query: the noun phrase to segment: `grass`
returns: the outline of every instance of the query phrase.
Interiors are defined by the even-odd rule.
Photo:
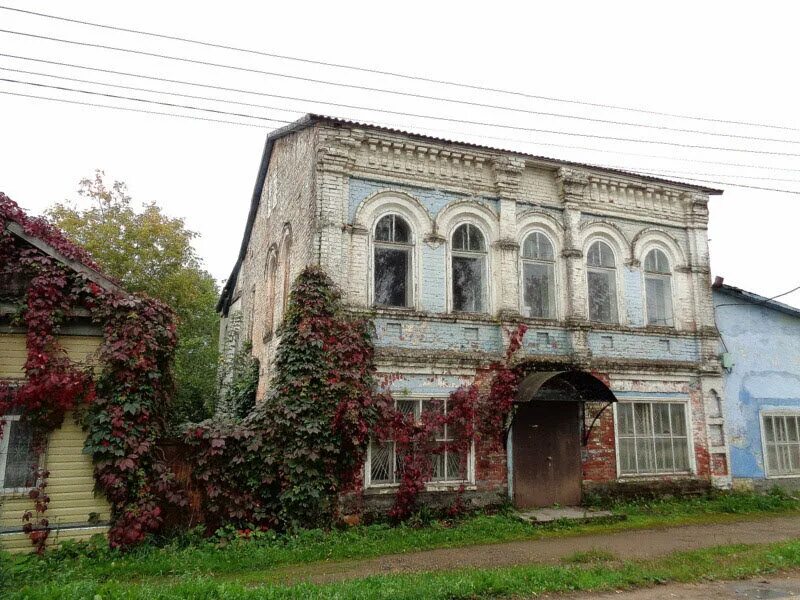
[[[519,597],[550,593],[585,591],[604,591],[641,588],[671,582],[694,582],[751,577],[800,567],[800,540],[763,546],[727,546],[675,554],[656,560],[626,562],[615,565],[591,563],[559,566],[533,565],[513,568],[460,570],[434,573],[377,576],[327,585],[300,584],[293,586],[270,585],[253,588],[234,583],[221,583],[206,577],[187,577],[172,585],[146,583],[135,585],[113,581],[103,583],[88,581],[59,584],[48,583],[40,586],[8,591],[7,600],[72,599],[94,598],[103,600],[220,599],[334,599],[341,600],[371,598],[400,600],[422,598],[446,600]]]
[[[178,596],[194,586],[209,590],[237,584],[221,583],[213,579],[266,581],[272,568],[314,564],[321,561],[337,561],[436,548],[453,547],[528,539],[537,539],[685,524],[716,523],[800,511],[800,501],[782,494],[718,494],[710,498],[624,503],[611,507],[614,513],[628,517],[625,521],[595,524],[559,523],[538,527],[519,521],[510,514],[478,515],[452,523],[436,521],[425,527],[376,525],[326,532],[315,530],[284,536],[263,536],[254,540],[235,540],[223,547],[211,542],[176,539],[161,547],[147,546],[126,554],[109,551],[101,544],[96,547],[69,545],[44,557],[0,555],[0,586],[6,585],[8,589],[26,589],[34,599],[44,580],[53,592],[74,594],[62,597],[91,597],[96,593],[106,598],[106,591],[89,593],[87,590],[109,589],[112,598],[137,590],[134,597],[157,598],[157,586],[175,584]],[[601,567],[605,559],[598,556],[574,556],[563,569]],[[472,581],[476,575],[470,572],[448,576]],[[211,598],[220,596],[198,595]]]

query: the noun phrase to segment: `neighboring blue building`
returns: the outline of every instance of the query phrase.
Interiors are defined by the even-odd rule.
[[[763,488],[779,485],[793,488],[800,487],[800,310],[740,289],[719,283],[714,285],[713,296],[724,351],[730,355],[731,363],[725,374],[724,414],[731,460],[731,470],[736,486]]]

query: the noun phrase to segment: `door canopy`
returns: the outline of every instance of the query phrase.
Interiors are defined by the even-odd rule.
[[[544,401],[570,401],[611,403],[616,401],[616,397],[604,383],[589,373],[581,371],[542,371],[529,373],[518,386],[517,402]]]

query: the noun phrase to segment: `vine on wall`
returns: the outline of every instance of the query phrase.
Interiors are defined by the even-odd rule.
[[[163,434],[164,418],[172,388],[171,367],[176,338],[173,312],[155,300],[139,296],[129,296],[104,289],[41,250],[20,241],[7,230],[6,223],[17,223],[26,234],[44,241],[64,256],[99,272],[91,257],[43,219],[29,218],[10,198],[0,193],[0,281],[17,282],[24,300],[15,322],[25,327],[27,355],[23,381],[0,381],[0,416],[16,410],[32,430],[36,457],[44,451],[48,434],[61,425],[67,412],[82,404],[88,405],[86,450],[93,456],[96,483],[111,503],[110,545],[125,548],[142,541],[147,533],[157,530],[161,523],[161,505],[166,501],[183,502],[173,485],[171,476],[155,456],[155,441]],[[62,324],[77,310],[86,311],[103,329],[99,375],[71,361],[57,339]],[[47,474],[36,460],[34,486],[30,493],[35,509],[23,514],[24,528],[39,553],[44,550],[50,530],[45,514],[49,500],[45,491]]]
[[[346,313],[339,294],[326,274],[317,267],[309,267],[299,276],[293,288],[279,340],[273,380],[265,399],[243,420],[226,414],[189,428],[186,438],[197,463],[195,476],[204,492],[205,521],[210,529],[229,523],[239,527],[286,528],[328,526],[338,517],[339,494],[358,486],[369,440],[394,440],[402,459],[401,477],[391,516],[399,520],[409,516],[432,473],[432,458],[447,450],[464,456],[477,440],[489,448],[500,443],[519,379],[511,360],[521,344],[525,325],[511,332],[506,359],[481,369],[473,384],[451,393],[447,413],[431,410],[416,418],[398,410],[390,393],[377,390],[370,321]],[[437,441],[437,434],[445,425],[454,433],[452,442]]]

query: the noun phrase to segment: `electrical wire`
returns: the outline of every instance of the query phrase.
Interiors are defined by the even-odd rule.
[[[15,35],[56,42],[119,52],[130,53],[137,55],[238,71],[348,88],[366,91],[393,94],[431,100],[455,103],[486,108],[502,108],[495,105],[429,95],[326,80],[303,76],[282,73],[185,57],[175,56],[134,49],[55,37],[4,29],[0,29],[0,33]],[[715,146],[710,146],[653,140],[645,140],[641,139],[532,128],[503,124],[438,117],[445,120],[467,124],[494,127],[538,133],[545,133],[619,141],[663,145],[677,147],[784,156],[800,156],[796,154],[771,151],[743,149]],[[577,118],[590,121],[598,121],[592,118],[561,115],[556,113],[534,112],[542,116]],[[782,140],[762,139],[762,141],[777,141],[787,143],[800,143],[792,140]],[[747,136],[742,136],[748,139],[755,140],[760,139]],[[622,124],[621,122],[606,121],[606,123]]]
[[[55,78],[70,81],[149,93],[153,93],[228,104],[234,104],[270,110],[274,110],[295,113],[303,113],[301,109],[279,107],[231,100],[215,97],[201,96],[161,90],[116,84],[63,76],[46,73],[11,68],[0,66],[0,70],[39,76]],[[650,169],[651,172],[656,172],[660,175],[676,176],[682,178],[688,175],[697,175],[709,177],[732,177],[740,179],[752,179],[766,181],[800,183],[800,179],[778,178],[732,174],[706,173],[700,172],[667,170],[663,169]],[[84,91],[53,86],[57,89],[61,89],[65,91],[79,91],[83,93],[92,93]],[[0,78],[0,81],[7,81],[17,83],[26,83],[14,80]],[[632,167],[618,166],[612,167],[622,170],[627,170]],[[121,99],[135,100],[128,97],[117,97]],[[462,132],[453,132],[460,135],[469,135]],[[193,108],[195,107],[181,106],[181,108]],[[43,84],[28,83],[30,85],[41,85]],[[145,100],[135,99],[139,101]]]
[[[0,53],[0,57],[29,61],[83,70],[183,85],[253,95],[283,99],[289,99],[306,100],[301,98],[243,89],[168,78],[89,66],[11,54]],[[553,143],[508,137],[504,137],[481,134],[480,138],[509,142],[524,143],[552,147],[657,159],[715,165],[788,172],[800,172],[800,169],[784,168],[771,165],[755,165],[743,163],[714,161],[679,157],[619,151],[610,151],[605,148],[597,148]],[[333,106],[348,106],[335,103],[310,99],[306,101]],[[463,132],[425,127],[428,130],[464,135]],[[49,77],[62,77],[48,74]]]
[[[0,29],[0,33],[4,33],[82,46],[122,52],[174,61],[272,76],[285,77],[304,81],[349,87],[362,90],[384,92],[438,100],[451,101],[446,99],[405,92],[379,89],[367,86],[337,82],[330,82],[307,77],[283,74],[246,67],[225,64],[184,57],[178,57],[145,51],[66,39],[4,29]],[[467,124],[539,133],[634,143],[660,145],[674,147],[776,156],[795,157],[800,158],[800,154],[774,151],[732,148],[721,146],[709,146],[657,140],[650,140],[554,130],[455,119],[445,119]],[[473,104],[466,101],[456,101],[460,103]]]
[[[451,86],[478,91],[503,94],[531,99],[631,112],[714,123],[719,123],[793,131],[800,131],[800,128],[774,124],[722,119],[658,111],[627,106],[598,103],[552,96],[538,95],[523,92],[423,76],[320,60],[298,57],[188,38],[105,24],[60,16],[19,8],[0,5],[0,9],[64,22],[169,40],[284,60],[399,78],[428,83]]]
[[[63,99],[0,90],[0,94],[72,104],[150,114],[193,119],[242,126],[264,128],[260,125],[230,121],[219,119],[203,118],[194,116],[138,109]],[[726,181],[716,181],[683,177],[674,178],[705,184],[722,185],[729,187],[755,189],[788,194],[799,195],[800,191],[749,185]],[[650,176],[665,179],[661,174],[651,171],[642,171],[634,172],[628,171],[632,176],[641,175]],[[266,120],[281,124],[290,124],[290,122],[277,119],[268,119],[247,115],[248,117]],[[613,167],[607,167],[599,164],[586,166],[601,169],[617,169]],[[180,105],[170,105],[180,108],[193,108]],[[681,183],[679,180],[672,183]],[[226,114],[222,111],[216,111]]]

